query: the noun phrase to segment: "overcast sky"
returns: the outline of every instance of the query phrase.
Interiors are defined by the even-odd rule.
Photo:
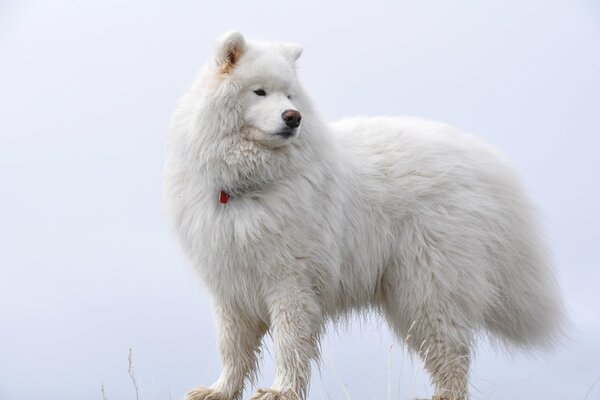
[[[210,55],[214,39],[230,29],[240,30],[248,37],[300,43],[306,49],[299,63],[300,76],[322,113],[332,120],[350,115],[414,115],[446,121],[488,140],[512,158],[542,214],[573,324],[569,341],[549,355],[507,357],[483,343],[472,370],[472,399],[585,399],[600,399],[600,362],[600,233],[600,4],[595,0],[470,1],[308,2],[254,1],[250,2],[114,1],[0,1],[0,400],[72,400],[102,399],[101,386],[109,400],[136,399],[128,369],[128,352],[132,347],[135,372],[143,400],[179,399],[188,388],[215,381],[220,368],[208,296],[185,261],[160,210],[162,164],[165,157],[165,129],[177,100]],[[321,372],[315,372],[311,392],[314,399],[385,399],[391,386],[392,399],[412,399],[432,394],[426,374],[391,337],[385,325],[376,319],[325,336]],[[273,354],[265,352],[260,383],[268,386],[273,379]]]

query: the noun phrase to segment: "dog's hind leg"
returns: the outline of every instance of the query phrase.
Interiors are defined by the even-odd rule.
[[[421,358],[435,388],[434,400],[462,400],[468,398],[468,379],[473,337],[472,330],[466,322],[461,320],[451,298],[442,299],[441,294],[443,289],[434,290],[432,283],[426,288],[407,290],[405,285],[395,285],[395,276],[387,275],[383,289],[384,293],[382,307],[383,314],[399,340],[405,342],[411,350]],[[423,299],[415,295],[415,290],[423,294]]]
[[[456,326],[453,321],[449,320],[448,315],[444,315],[428,307],[415,322],[407,336],[407,343],[420,357],[429,373],[435,388],[434,400],[462,400],[468,398],[468,379],[471,354],[470,344],[471,338],[468,330]]]
[[[410,325],[404,324],[399,324],[400,320],[397,313],[391,314],[389,309],[384,309],[384,313],[399,340],[405,342],[413,352],[421,358],[435,388],[435,394],[432,400],[463,400],[468,398],[468,379],[471,354],[471,337],[469,330],[460,328],[448,319],[447,315],[441,315],[429,308],[428,308],[422,312],[414,316]]]
[[[468,398],[468,379],[471,354],[471,343],[472,339],[468,329],[461,328],[449,319],[447,315],[442,315],[427,306],[422,313],[413,316],[411,321],[406,320],[402,324],[396,309],[384,308],[384,314],[400,341],[404,341],[414,353],[421,358],[435,388],[435,394],[432,400],[463,400]]]

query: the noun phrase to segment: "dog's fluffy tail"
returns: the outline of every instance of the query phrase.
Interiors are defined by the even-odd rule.
[[[511,236],[511,259],[505,260],[501,267],[506,273],[497,278],[498,298],[487,314],[485,322],[489,331],[493,334],[492,341],[498,340],[499,344],[527,349],[549,349],[562,341],[566,336],[567,319],[562,298],[547,248],[539,232],[537,219],[533,217],[535,212],[527,199],[522,199],[522,206],[515,216],[515,224]]]

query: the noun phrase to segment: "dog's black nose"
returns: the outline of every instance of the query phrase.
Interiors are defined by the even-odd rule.
[[[300,125],[301,119],[301,113],[295,110],[287,110],[282,113],[282,118],[287,126],[291,128],[296,128]]]

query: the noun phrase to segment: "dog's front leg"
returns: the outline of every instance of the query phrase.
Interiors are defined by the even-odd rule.
[[[222,372],[216,383],[209,388],[201,387],[193,389],[187,393],[186,400],[232,400],[241,398],[243,391],[245,379],[249,376],[253,377],[257,367],[257,359],[262,338],[268,329],[264,322],[250,318],[248,314],[236,308],[222,304],[215,304],[215,314],[218,324],[218,343],[222,361]]]
[[[303,291],[297,286],[288,286],[284,284],[280,286],[286,290],[282,290],[270,300],[270,328],[274,346],[276,366],[276,374],[273,386],[268,389],[259,389],[251,400],[298,400],[306,398],[310,375],[311,361],[318,359],[319,355],[319,338],[323,323],[323,318],[321,308],[316,300],[309,294]]]

